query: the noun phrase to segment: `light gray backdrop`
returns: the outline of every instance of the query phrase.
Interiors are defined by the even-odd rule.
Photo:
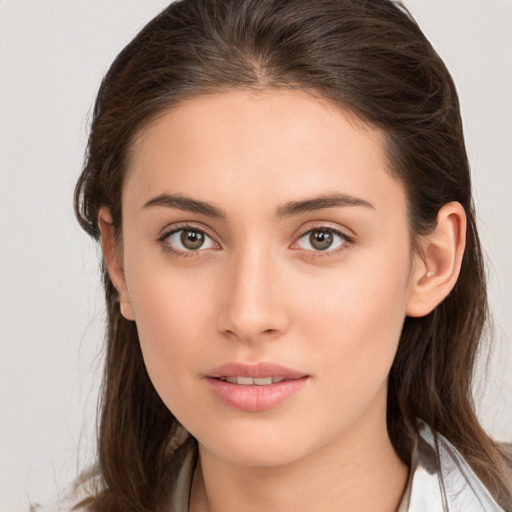
[[[26,511],[28,500],[44,500],[93,459],[96,397],[101,368],[100,350],[104,318],[96,251],[92,242],[80,231],[72,213],[72,191],[80,169],[92,103],[100,79],[115,55],[144,23],[168,3],[164,0],[0,0],[0,508]],[[407,5],[450,69],[459,88],[476,193],[482,239],[489,257],[491,299],[497,325],[495,350],[486,383],[479,388],[478,408],[485,426],[496,438],[512,440],[512,291],[512,98],[512,0],[406,0]]]

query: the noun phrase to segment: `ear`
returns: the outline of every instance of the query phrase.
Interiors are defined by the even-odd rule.
[[[427,315],[440,303],[445,299],[453,288],[459,275],[466,242],[466,217],[463,206],[457,202],[452,202],[443,206],[438,212],[437,223],[433,233],[422,237],[421,241],[422,253],[414,255],[414,264],[406,311],[407,316],[420,317]]]
[[[135,320],[134,315],[127,288],[124,271],[119,253],[116,247],[112,217],[108,208],[101,207],[98,214],[98,226],[100,230],[100,238],[102,246],[103,254],[109,275],[118,293],[121,313],[126,320]]]

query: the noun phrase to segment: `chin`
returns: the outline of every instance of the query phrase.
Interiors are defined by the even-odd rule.
[[[255,443],[250,446],[240,446],[239,444],[229,446],[225,445],[221,447],[214,446],[215,451],[211,450],[216,456],[233,465],[241,467],[261,468],[280,467],[288,465],[301,458],[305,455],[300,451],[299,447],[289,446],[283,446],[283,442],[274,444],[267,442]]]
[[[310,435],[310,429],[304,428],[297,428],[296,422],[281,424],[266,420],[261,421],[247,420],[249,421],[236,422],[229,425],[225,424],[217,429],[210,425],[212,429],[203,436],[204,432],[191,432],[198,441],[201,449],[205,449],[216,457],[236,466],[251,467],[275,467],[287,465],[305,456],[316,448],[310,445],[311,441],[315,436]],[[318,443],[318,436],[315,437]]]

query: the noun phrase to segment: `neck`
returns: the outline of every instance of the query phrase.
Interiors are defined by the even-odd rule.
[[[199,445],[199,460],[194,477],[191,493],[190,512],[251,512],[255,511],[280,512],[284,511],[305,512],[332,510],[390,512],[396,511],[404,491],[409,470],[400,460],[393,449],[387,432],[384,407],[383,421],[368,421],[357,424],[342,436],[314,453],[286,465],[269,467],[244,467],[218,457],[203,446]]]

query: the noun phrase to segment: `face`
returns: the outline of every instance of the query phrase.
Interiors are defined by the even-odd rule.
[[[400,183],[390,174],[380,132],[324,100],[297,91],[271,90],[256,93],[229,91],[184,101],[145,129],[134,145],[131,163],[123,186],[122,281],[117,283],[125,316],[136,321],[145,363],[154,386],[166,405],[207,451],[232,462],[253,465],[280,465],[312,454],[376,424],[385,425],[386,384],[409,301],[414,258],[411,253],[405,194]]]

